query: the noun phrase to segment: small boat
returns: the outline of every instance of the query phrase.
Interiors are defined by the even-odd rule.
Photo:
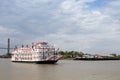
[[[28,45],[26,46],[21,45],[23,46],[19,48],[15,47],[13,51],[12,50],[12,54],[11,61],[14,62],[23,62],[34,63],[49,64],[54,64],[55,63],[62,58],[62,56],[57,54],[58,50],[55,49],[55,47],[50,45],[46,42],[33,42],[32,45],[32,47],[28,47]]]

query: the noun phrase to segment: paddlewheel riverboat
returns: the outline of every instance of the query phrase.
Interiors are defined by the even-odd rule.
[[[12,53],[12,56],[11,61],[14,62],[31,62],[29,63],[33,62],[31,63],[37,63],[50,64],[48,63],[54,64],[55,63],[62,58],[62,56],[57,54],[57,51],[54,46],[49,45],[47,42],[34,42],[33,44],[32,42],[32,47],[28,47],[28,45],[26,46],[21,45],[23,46],[19,48],[15,47]]]

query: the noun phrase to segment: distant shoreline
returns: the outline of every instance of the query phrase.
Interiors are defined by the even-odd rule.
[[[11,58],[11,54],[7,54],[5,55],[0,55],[0,58]]]

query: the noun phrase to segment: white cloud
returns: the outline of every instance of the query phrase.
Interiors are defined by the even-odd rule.
[[[89,7],[87,3],[93,3],[97,0],[57,0],[59,1],[53,0],[32,0],[34,1],[26,0],[17,0],[12,4],[14,5],[8,4],[9,8],[5,6],[6,5],[2,5],[3,8],[2,12],[0,8],[0,26],[0,33],[6,36],[3,38],[5,39],[10,36],[16,44],[20,43],[21,44],[23,43],[28,44],[32,42],[41,40],[42,41],[47,41],[54,44],[62,50],[71,50],[84,51],[89,53],[106,52],[119,52],[119,50],[117,50],[120,46],[116,45],[119,44],[120,38],[119,39],[120,29],[120,18],[119,13],[120,15],[119,4],[119,0],[113,0],[108,1],[106,0],[107,2],[102,9],[92,9],[92,7]],[[3,33],[7,31],[9,30],[9,32],[7,33]],[[118,47],[114,50],[113,49],[114,47]],[[112,47],[107,47],[110,45]],[[94,7],[98,7],[100,6],[96,6]],[[9,11],[5,10],[9,9]]]
[[[105,5],[105,9],[101,10],[84,10],[84,7],[85,9],[87,5],[86,4],[85,5],[86,1],[81,3],[82,2],[77,2],[74,0],[65,0],[61,5],[59,10],[58,8],[58,13],[54,14],[57,16],[55,18],[63,24],[63,28],[62,26],[60,30],[59,29],[59,33],[60,33],[68,35],[60,41],[66,41],[68,40],[74,43],[75,43],[75,45],[74,49],[79,50],[83,50],[85,51],[90,50],[94,52],[94,49],[97,49],[97,47],[101,47],[105,44],[98,46],[98,44],[102,44],[101,41],[105,40],[106,44],[108,39],[108,43],[110,38],[111,41],[112,40],[118,39],[119,35],[118,36],[119,30],[119,19],[113,15],[112,14],[111,16],[111,12],[115,10],[113,8],[110,12],[110,13],[106,13],[109,11],[107,11],[110,7],[111,6],[106,7]],[[71,44],[71,45],[73,50],[73,45],[70,43],[64,43],[64,44],[67,49],[67,44],[68,45]],[[119,15],[119,11],[115,11],[116,15]],[[72,35],[67,33],[71,33],[71,32],[75,33]],[[109,47],[108,50],[112,48],[113,47]],[[114,7],[116,8],[116,4]],[[81,46],[85,46],[84,48]],[[105,50],[103,48],[103,51],[105,51]],[[71,47],[68,47],[68,48],[72,48]],[[110,51],[106,51],[107,53],[108,52]],[[91,50],[92,49],[93,47],[93,50]],[[68,49],[70,50],[72,49]],[[72,38],[69,38],[70,37]]]

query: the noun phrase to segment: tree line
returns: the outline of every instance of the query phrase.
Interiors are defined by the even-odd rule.
[[[83,57],[85,55],[92,55],[87,53],[75,51],[59,51],[58,54],[63,55],[63,59],[72,58],[79,57]],[[115,57],[120,59],[120,55],[118,55],[115,53],[111,53],[111,55],[113,55]]]
[[[66,58],[73,58],[77,57],[81,57],[86,53],[74,51],[59,51],[58,54],[63,55],[64,60]]]

